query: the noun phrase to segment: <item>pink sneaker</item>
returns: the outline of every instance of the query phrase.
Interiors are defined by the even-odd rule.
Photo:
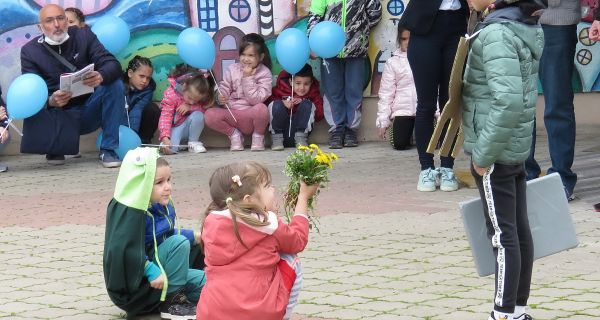
[[[251,151],[261,151],[265,150],[264,141],[264,135],[256,134],[258,133],[254,133],[253,132],[252,137]]]
[[[235,129],[231,136],[229,136],[230,141],[231,143],[230,147],[230,151],[242,151],[244,150],[243,141],[243,136],[239,130]]]

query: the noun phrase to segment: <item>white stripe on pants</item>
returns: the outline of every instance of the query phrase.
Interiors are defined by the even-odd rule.
[[[296,273],[296,278],[291,290],[289,301],[287,306],[285,315],[283,319],[286,320],[290,319],[292,315],[292,311],[298,302],[303,280],[302,270],[302,266],[299,258],[294,254],[280,253],[281,259],[285,260],[288,264]]]

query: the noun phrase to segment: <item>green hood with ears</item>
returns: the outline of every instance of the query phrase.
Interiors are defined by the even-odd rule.
[[[117,180],[114,194],[114,198],[123,205],[145,211],[148,207],[150,200],[156,172],[156,162],[159,157],[159,153],[157,148],[140,147],[128,152],[122,162]]]

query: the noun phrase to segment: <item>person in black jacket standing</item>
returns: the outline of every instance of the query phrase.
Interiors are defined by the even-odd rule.
[[[121,67],[117,59],[106,50],[89,28],[68,27],[64,9],[58,5],[48,4],[41,9],[39,15],[39,26],[44,34],[34,38],[21,48],[21,73],[33,73],[39,75],[46,82],[49,91],[48,108],[81,108],[81,134],[91,133],[101,127],[103,131],[103,137],[100,149],[100,159],[104,167],[120,167],[121,161],[115,152],[119,144],[119,126],[123,121],[125,114],[124,86],[121,77]],[[95,71],[87,73],[83,83],[94,88],[94,93],[73,98],[71,92],[59,90],[60,74],[71,72],[50,50],[58,54],[79,70],[93,62]],[[64,155],[49,154],[45,156],[49,164],[64,164]],[[34,135],[41,133],[31,132],[24,133]]]
[[[10,140],[10,134],[8,130],[8,116],[5,104],[1,96],[3,94],[0,87],[0,133],[2,133],[2,137],[0,139],[0,152],[3,150]],[[0,163],[0,172],[4,172],[8,170],[8,167]]]
[[[421,191],[435,191],[438,184],[443,191],[454,191],[458,189],[458,183],[453,171],[454,159],[450,157],[441,157],[441,168],[435,169],[433,155],[426,152],[428,144],[432,136],[434,124],[434,117],[437,107],[443,108],[448,99],[448,87],[450,75],[456,51],[460,37],[466,34],[469,8],[466,0],[414,0],[409,2],[408,6],[399,23],[411,32],[411,38],[408,48],[408,60],[413,73],[417,94],[417,106],[415,124],[415,136],[421,168],[417,189]]]

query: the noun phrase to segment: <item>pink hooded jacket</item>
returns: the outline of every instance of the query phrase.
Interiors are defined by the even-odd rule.
[[[197,104],[190,106],[190,112],[184,115],[177,115],[176,111],[179,106],[185,102],[182,94],[176,91],[176,80],[173,78],[168,78],[169,86],[165,91],[161,103],[161,113],[158,126],[159,132],[159,140],[165,137],[170,137],[172,128],[182,124],[192,112],[197,111],[205,112],[205,108],[202,106]]]
[[[255,74],[247,77],[243,77],[243,70],[241,64],[235,63],[228,67],[224,74],[223,80],[220,82],[219,87],[221,94],[228,98],[228,106],[232,109],[239,109],[237,110],[247,109],[257,104],[262,103],[270,97],[272,92],[272,76],[271,72],[265,65],[261,64],[257,67]]]
[[[205,271],[208,281],[202,290],[197,309],[197,319],[208,320],[242,320],[246,319],[281,320],[284,316],[291,292],[284,284],[284,277],[278,266],[280,259],[279,252],[292,253],[301,252],[308,243],[309,223],[305,216],[295,215],[289,225],[284,223],[275,213],[269,212],[269,225],[262,227],[255,227],[245,224],[241,219],[237,219],[239,234],[246,247],[242,245],[235,235],[230,210],[213,211],[206,217],[202,234],[206,266]]]
[[[397,116],[415,116],[416,112],[417,98],[416,90],[411,69],[407,57],[407,53],[397,49],[385,63],[380,86],[378,94],[379,98],[376,125],[379,128],[387,128],[391,123],[391,119]]]

